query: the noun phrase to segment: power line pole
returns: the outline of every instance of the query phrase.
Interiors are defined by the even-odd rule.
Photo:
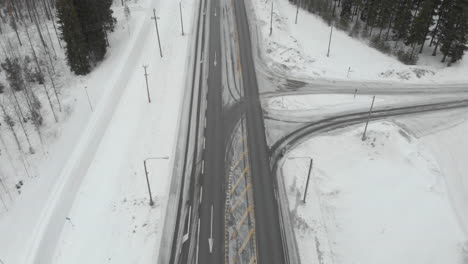
[[[362,136],[362,141],[365,141],[366,139],[366,134],[371,115],[372,112],[375,99],[375,96],[373,96],[372,104],[371,105],[368,116],[368,119],[365,126],[365,129]]]
[[[143,66],[145,73],[144,75],[145,77],[147,92],[148,102],[151,103],[150,93],[149,89],[148,80],[148,76],[147,69],[148,65],[143,65]]]
[[[151,206],[155,205],[154,204],[152,197],[151,189],[149,181],[148,172],[147,168],[146,163],[147,160],[144,160],[144,167],[146,179],[148,191],[149,193],[149,197],[150,201],[149,205]]]
[[[296,12],[295,23],[296,25],[298,20],[299,6],[299,0],[296,0],[297,9]]]
[[[314,159],[310,158],[310,162],[309,167],[308,176],[305,189],[303,200],[304,203],[306,203],[306,198],[309,185],[309,183],[310,179],[313,166],[313,160]]]
[[[94,111],[93,108],[93,106],[92,106],[90,98],[87,90],[87,86],[85,86],[84,89],[87,96],[88,102],[92,112]]]
[[[150,203],[148,204],[153,207],[154,203],[152,196],[151,188],[149,180],[149,175],[147,167],[147,161],[150,160],[159,160],[164,159],[162,160],[167,160],[170,158],[168,157],[151,157],[143,160],[144,166],[144,168],[146,180],[149,196]]]
[[[182,36],[184,36],[183,20],[182,12],[181,3],[182,2],[179,2],[180,18],[181,22]]]
[[[156,12],[155,8],[153,8],[153,10],[154,16],[150,18],[153,19],[154,19],[155,23],[156,30],[158,42],[160,54],[161,59],[163,57],[161,45],[160,40],[159,32],[158,28]]]
[[[333,29],[334,24],[332,22],[331,26],[331,29],[329,41],[328,50],[327,57],[329,57],[330,53],[331,44]]]
[[[271,10],[271,14],[270,18],[271,16],[270,23],[270,35],[269,33],[270,37],[272,34],[272,30],[273,16],[273,0],[272,1]]]

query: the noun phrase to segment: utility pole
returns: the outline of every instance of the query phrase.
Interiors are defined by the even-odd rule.
[[[153,158],[149,158],[145,159],[143,163],[144,163],[144,168],[146,179],[147,186],[149,195],[150,201],[149,205],[152,206],[154,205],[154,201],[153,201],[151,189],[149,180],[149,176],[147,168],[147,161],[150,160],[166,159],[166,160],[170,158],[168,157],[155,157]]]
[[[304,203],[306,203],[306,199],[309,183],[310,179],[313,166],[313,160],[311,157],[310,160],[308,175],[305,189],[303,200]]]
[[[365,141],[366,139],[366,134],[368,126],[368,122],[369,123],[372,111],[375,99],[375,96],[373,96],[372,104],[371,105],[368,116],[368,119],[365,126],[365,129],[362,136],[362,141]]]
[[[296,0],[297,9],[296,12],[295,23],[296,25],[298,20],[299,6],[299,0]]]
[[[148,76],[147,69],[148,65],[143,65],[143,66],[145,73],[144,75],[145,77],[147,92],[148,102],[151,103],[150,93],[149,89],[148,80]]]
[[[87,86],[85,86],[84,89],[87,96],[88,101],[90,108],[92,112],[94,111],[93,108],[93,106],[92,106],[90,98],[87,90]]]
[[[332,21],[331,28],[331,29],[329,41],[328,50],[327,57],[329,57],[330,53],[331,44],[333,29],[333,27],[334,25]]]
[[[161,59],[163,57],[162,50],[161,46],[159,33],[157,21],[156,11],[154,7],[153,10],[154,16],[150,19],[154,19],[155,23],[156,30],[158,42],[160,54]]]
[[[355,99],[358,91],[358,89],[356,87],[354,94],[354,98],[352,99]]]
[[[308,173],[306,185],[303,197],[303,202],[305,203],[306,201],[307,193],[311,176],[313,165],[313,158],[309,157],[291,157],[287,159],[308,159],[310,160]]]
[[[270,23],[270,34],[269,34],[271,37],[272,33],[273,28],[272,30],[273,16],[273,0],[272,1],[271,10],[271,14],[270,18],[271,16]]]
[[[184,36],[183,20],[182,12],[181,3],[182,2],[179,2],[180,18],[181,22],[182,36]]]
[[[149,197],[150,201],[149,205],[152,206],[154,205],[154,202],[153,201],[151,189],[149,181],[148,173],[146,163],[147,160],[144,160],[144,167],[146,179],[148,191],[149,193]]]

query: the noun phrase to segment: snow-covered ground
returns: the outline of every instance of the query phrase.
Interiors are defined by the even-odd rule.
[[[450,67],[445,67],[445,64],[440,63],[440,56],[432,57],[430,49],[426,49],[416,66],[408,66],[401,63],[396,58],[382,53],[375,49],[369,47],[366,41],[350,37],[347,32],[336,29],[333,32],[330,54],[327,58],[330,28],[321,18],[303,10],[299,10],[298,23],[295,25],[296,8],[286,0],[261,0],[252,2],[257,19],[256,25],[260,35],[261,51],[268,67],[285,73],[289,76],[300,78],[318,78],[362,80],[401,81],[409,83],[413,82],[440,83],[468,82],[468,62],[466,58]],[[269,37],[270,29],[271,1],[274,1],[273,32]]]
[[[461,217],[466,217],[468,202],[465,198],[468,188],[463,172],[467,165],[462,157],[466,157],[468,145],[458,140],[466,129],[466,124],[418,139],[409,132],[390,122],[376,123],[369,124],[368,141],[361,141],[362,125],[326,134],[307,141],[288,154],[284,161],[283,172],[302,263],[406,263],[410,264],[427,263],[463,263],[463,247],[467,240],[466,228],[467,220],[461,221]],[[308,158],[294,158],[297,157],[313,157],[314,163],[306,204],[301,201],[305,186],[309,162]],[[434,152],[433,147],[437,147],[440,152]],[[454,199],[459,203],[452,203]]]
[[[25,181],[20,194],[10,201],[6,196],[9,211],[0,214],[0,259],[6,263],[154,263],[157,257],[168,192],[181,105],[185,87],[186,59],[188,55],[188,44],[191,38],[191,24],[195,0],[182,0],[186,35],[182,37],[180,33],[179,2],[167,1],[140,0],[130,3],[131,19],[127,24],[121,7],[115,7],[115,14],[119,22],[115,32],[110,35],[111,47],[104,61],[87,77],[69,76],[64,82],[64,95],[67,114],[58,126],[47,137],[46,154],[29,157],[29,172],[32,178],[26,178],[25,173],[19,170],[20,161],[13,166],[2,166],[1,171],[6,175],[20,172]],[[148,167],[155,206],[150,208],[142,160],[157,156],[169,156],[169,160],[148,160]],[[159,58],[154,22],[150,19],[153,6],[157,10],[159,27],[164,58]],[[143,65],[148,65],[152,105],[147,102]],[[90,111],[84,88],[88,90],[94,112]],[[0,157],[2,164],[9,164],[8,156],[3,151]],[[10,155],[14,163],[17,155]]]

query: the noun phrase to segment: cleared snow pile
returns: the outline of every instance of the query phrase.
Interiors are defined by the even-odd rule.
[[[303,263],[328,263],[393,264],[459,263],[463,256],[459,248],[466,239],[452,207],[444,178],[437,164],[425,145],[392,123],[371,123],[365,142],[361,141],[363,126],[357,126],[350,129],[333,132],[307,141],[288,154],[284,161],[283,173],[288,194],[289,204],[295,224],[295,231],[301,257]],[[307,157],[314,158],[314,167],[310,182],[306,204],[302,202],[307,176],[309,161]]]

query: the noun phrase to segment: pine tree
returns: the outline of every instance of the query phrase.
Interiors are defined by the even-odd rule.
[[[343,0],[342,5],[342,7],[340,17],[340,23],[344,26],[342,27],[347,28],[351,19],[352,14],[352,10],[353,0]]]
[[[454,34],[453,41],[448,51],[448,55],[450,58],[448,65],[449,66],[453,63],[463,58],[464,53],[467,49],[468,33],[468,16],[466,6],[462,6],[467,3],[460,0],[455,3],[453,11],[453,15],[455,23],[454,30]]]
[[[437,5],[437,1],[433,0],[426,0],[421,6],[420,10],[412,22],[406,42],[407,45],[417,45],[415,44],[421,45],[420,53],[422,51],[430,27],[435,23],[433,17],[435,9]]]
[[[61,32],[62,38],[66,43],[66,48],[65,52],[67,56],[67,62],[73,72],[79,75],[84,75],[90,72],[90,67],[88,59],[88,47],[84,37],[76,9],[71,0],[57,0],[56,7],[57,5],[57,13],[59,28]]]
[[[395,46],[395,48],[398,43],[398,40],[406,39],[408,35],[408,27],[411,23],[412,16],[411,7],[411,2],[409,1],[403,0],[399,0],[398,8],[396,13],[395,16],[393,30],[394,33],[397,41],[396,40]]]
[[[1,63],[1,67],[5,70],[7,79],[11,88],[15,91],[20,91],[24,90],[25,86],[24,80],[22,74],[22,70],[18,59],[16,58],[14,59],[6,58],[5,62]]]
[[[113,12],[111,8],[112,0],[102,0],[98,1],[92,0],[74,0],[75,5],[81,22],[82,30],[85,36],[90,52],[91,61],[94,63],[103,60],[107,50],[108,44],[107,35],[107,31],[113,31],[116,21],[116,19],[112,16]]]
[[[111,8],[113,0],[103,0],[99,1],[92,1],[95,2],[97,6],[97,10],[100,11],[100,15],[101,19],[104,24],[104,29],[113,32],[114,28],[115,25],[117,21],[116,20],[113,16],[113,11]]]
[[[445,0],[448,2],[444,6],[444,15],[440,17],[440,30],[438,36],[438,40],[440,44],[440,50],[443,55],[442,62],[446,62],[445,61],[448,55],[449,56],[453,49],[453,45],[456,38],[457,31],[456,28],[456,24],[458,19],[457,16],[460,15],[456,13],[457,10],[456,5],[458,0]]]

